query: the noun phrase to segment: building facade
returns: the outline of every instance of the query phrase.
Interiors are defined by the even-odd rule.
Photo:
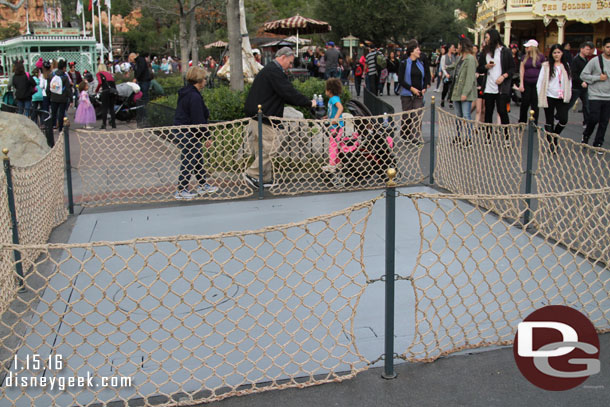
[[[477,43],[482,43],[484,32],[491,28],[496,28],[501,34],[506,45],[512,42],[518,43],[520,47],[528,40],[533,38],[539,42],[541,50],[548,50],[552,44],[568,42],[576,50],[583,41],[592,41],[599,50],[603,39],[610,36],[610,0],[485,0],[478,4],[476,23],[475,27]]]

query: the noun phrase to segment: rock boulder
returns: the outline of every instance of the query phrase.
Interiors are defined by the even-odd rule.
[[[5,148],[9,148],[9,156],[12,165],[21,167],[30,165],[35,163],[47,154],[50,150],[43,133],[33,121],[22,115],[4,112],[0,112],[0,151]]]

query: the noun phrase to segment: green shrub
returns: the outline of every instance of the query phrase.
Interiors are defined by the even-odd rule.
[[[202,92],[205,102],[210,111],[210,119],[216,121],[228,121],[240,119],[245,117],[244,109],[245,101],[250,89],[250,85],[248,83],[243,91],[235,92],[230,89],[229,86],[223,85],[211,89],[205,88]]]
[[[184,81],[182,75],[179,73],[166,74],[164,73],[155,73],[154,78],[164,89],[169,88],[180,88],[184,86]]]
[[[295,88],[306,97],[311,100],[314,94],[322,94],[324,100],[325,106],[329,99],[325,93],[325,81],[318,78],[310,78],[303,82],[296,80],[292,82]],[[341,102],[344,106],[351,99],[351,95],[348,89],[345,85],[342,89],[342,93],[340,96]],[[304,114],[305,118],[314,118],[309,108],[301,107],[295,107]]]
[[[230,89],[227,85],[221,84],[220,86],[210,89],[205,87],[202,92],[205,102],[210,111],[210,120],[217,121],[228,121],[240,119],[245,117],[244,108],[245,102],[251,87],[248,83],[243,91],[235,92]],[[309,99],[312,99],[314,94],[323,94],[326,103],[328,99],[325,95],[325,81],[315,78],[311,78],[303,82],[296,80],[293,83],[296,89]],[[171,107],[175,109],[177,105],[178,94],[171,94],[155,99],[155,103]],[[351,99],[351,94],[345,86],[340,97],[341,101],[344,105]],[[309,108],[299,107],[297,109],[303,113],[306,118],[313,118]]]

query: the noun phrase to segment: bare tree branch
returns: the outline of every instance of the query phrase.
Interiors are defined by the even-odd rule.
[[[13,4],[9,2],[6,0],[0,0],[0,5],[2,5],[6,6],[10,8],[14,11],[16,11],[24,4],[25,0],[20,0],[20,2],[16,4]]]

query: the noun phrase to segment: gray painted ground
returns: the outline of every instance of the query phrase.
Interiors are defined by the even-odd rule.
[[[144,260],[152,245],[120,246],[115,256],[107,247],[72,251],[75,260],[67,261],[52,278],[32,322],[35,328],[25,345],[43,356],[49,353],[62,354],[70,372],[131,376],[141,392],[149,396],[157,385],[166,393],[200,390],[202,377],[209,388],[224,385],[219,377],[229,374],[224,386],[302,374],[348,370],[348,362],[360,368],[383,353],[383,284],[379,282],[366,286],[366,280],[352,254],[342,251],[343,244],[320,245],[336,236],[327,229],[337,230],[337,237],[346,239],[345,247],[358,247],[350,228],[340,227],[346,220],[340,216],[323,225],[313,224],[304,235],[302,228],[289,228],[282,234],[270,231],[266,237],[277,244],[278,251],[262,244],[259,237],[223,238],[224,248],[215,240],[163,242],[156,249],[161,253]],[[566,295],[573,307],[595,307],[592,297],[606,306],[608,287],[599,284],[605,271],[569,252],[508,226],[491,215],[484,216],[464,202],[443,201],[442,207],[452,211],[448,218],[440,210],[431,215],[440,228],[432,225],[424,230],[423,255],[414,275],[418,287],[429,287],[427,297],[420,299],[423,336],[414,345],[415,297],[410,281],[398,280],[396,300],[396,352],[403,353],[413,344],[409,357],[434,356],[440,349],[424,351],[424,344],[440,343],[443,351],[483,335],[489,340],[511,338],[514,318],[544,304],[544,300],[558,301],[556,286],[588,287],[584,298]],[[325,214],[379,196],[379,191],[261,200],[254,200],[117,211],[91,211],[78,216],[69,240],[73,243],[126,240],[144,236],[207,235],[238,230],[253,230]],[[411,200],[399,197],[397,208],[397,273],[405,278],[413,272],[420,247],[419,220]],[[384,201],[375,204],[365,235],[364,266],[369,279],[378,279],[384,272]],[[94,401],[86,389],[73,399],[75,392],[60,394],[54,405],[86,404]],[[100,401],[137,397],[133,388],[102,392]],[[365,361],[359,360],[351,342],[350,307],[357,307],[353,326],[354,342]],[[238,345],[228,346],[217,336],[208,337],[212,325],[226,333],[226,338]],[[375,373],[367,372],[360,376],[383,389],[393,385],[378,381]],[[268,300],[265,312],[254,312],[259,304],[249,293]],[[341,405],[369,405],[371,394]],[[273,274],[244,242],[278,269]],[[283,370],[273,366],[257,345],[267,348],[265,353],[284,365]],[[283,398],[291,392],[273,392],[278,400],[262,402],[288,404]],[[473,292],[481,301],[456,302],[457,297],[472,297]],[[404,188],[403,192],[433,191],[424,187]],[[327,362],[310,364],[308,352]],[[433,206],[430,201],[419,201],[422,209],[429,212]],[[428,368],[407,364],[401,371]],[[23,359],[30,352],[24,346],[18,356]],[[257,317],[255,323],[243,316],[249,312]],[[433,310],[446,317],[438,323]],[[605,323],[601,315],[594,315],[598,325]],[[299,284],[304,280],[313,283],[308,288]],[[228,402],[247,403],[248,397]],[[51,401],[42,399],[38,405],[49,405]],[[284,335],[280,322],[292,335]],[[302,397],[309,397],[315,389],[309,389]],[[145,256],[134,256],[134,247]],[[269,338],[269,332],[277,332],[276,339]],[[362,223],[353,228],[362,232]],[[573,271],[567,277],[562,269]],[[129,270],[142,270],[137,276]]]

